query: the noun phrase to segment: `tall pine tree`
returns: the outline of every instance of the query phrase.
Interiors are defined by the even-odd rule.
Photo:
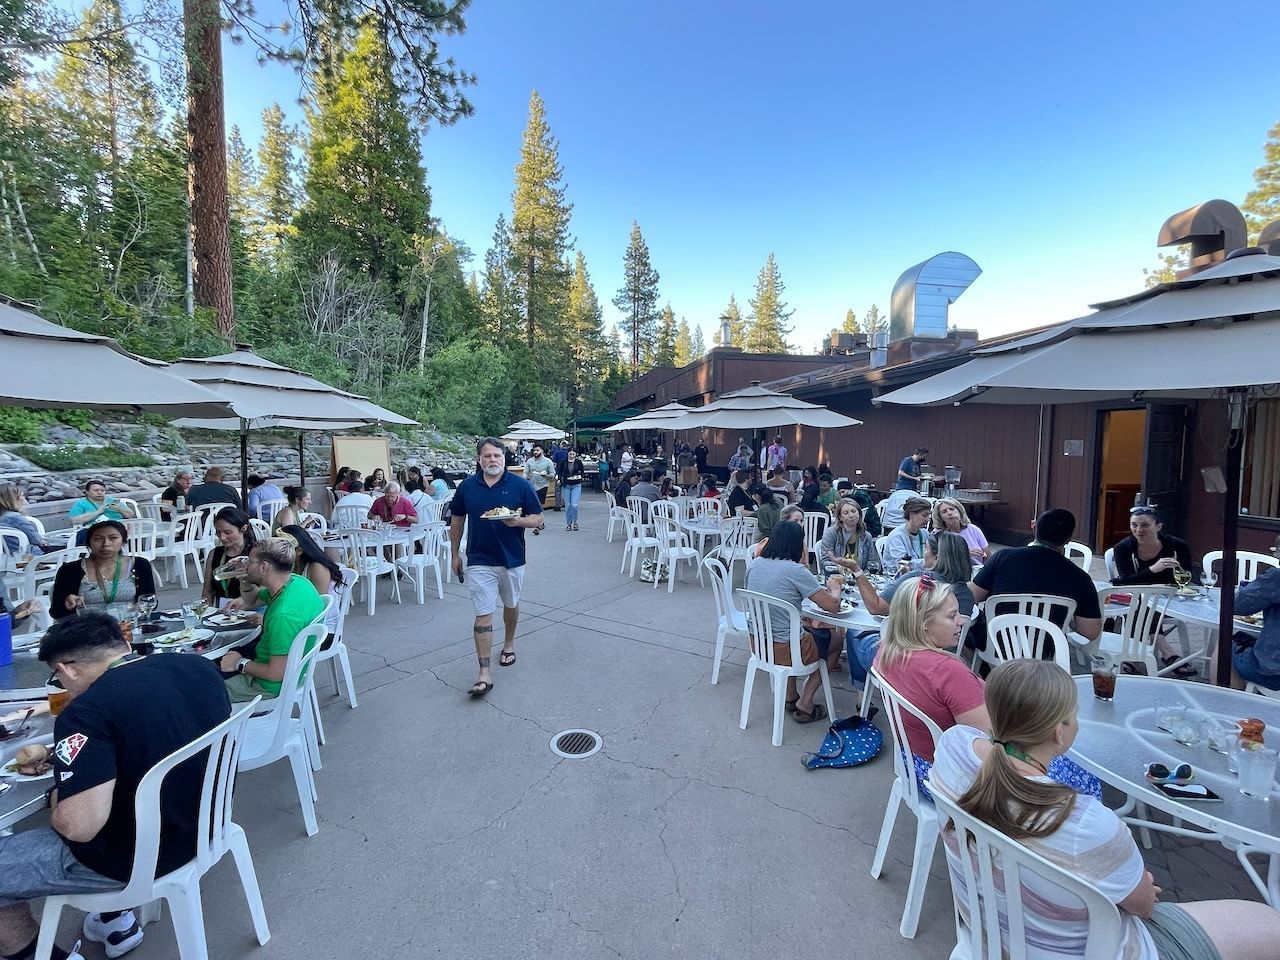
[[[692,342],[690,328],[686,318],[682,316],[677,327],[674,348],[674,362],[677,367],[682,367],[693,361]]]
[[[700,359],[707,353],[701,325],[699,324],[694,326],[691,344],[691,359],[696,360]]]
[[[874,346],[876,336],[888,330],[888,318],[881,314],[877,305],[873,303],[863,319],[862,328]]]
[[[656,367],[663,366],[671,366],[675,364],[676,350],[677,325],[674,312],[668,303],[660,313],[650,359],[650,366]]]
[[[784,285],[772,251],[757,278],[755,298],[749,301],[752,311],[743,347],[746,352],[757,353],[786,353],[789,349],[786,339],[791,330],[785,323],[795,311],[788,309],[783,299]]]
[[[846,312],[841,331],[848,334],[856,334],[861,332],[858,316],[855,310],[850,307]]]
[[[629,243],[624,258],[624,283],[613,299],[614,304],[623,315],[629,341],[629,363],[633,380],[640,375],[648,344],[652,344],[657,330],[658,273],[651,265],[648,247],[644,240],[638,222],[633,222]]]
[[[277,102],[262,111],[262,134],[257,153],[259,175],[256,202],[262,218],[260,234],[255,243],[256,252],[260,255],[274,257],[277,261],[285,241],[296,233],[293,222],[298,210],[299,198],[297,170],[299,161],[297,155],[298,133],[286,125],[284,112]]]
[[[746,324],[735,297],[732,293],[721,317],[727,318],[729,323],[730,345],[743,349],[746,338]]]
[[[1269,129],[1264,148],[1264,163],[1254,171],[1255,187],[1247,195],[1241,207],[1246,219],[1250,243],[1256,243],[1262,229],[1280,219],[1280,120]]]
[[[591,283],[583,253],[578,250],[575,257],[574,271],[569,287],[567,330],[572,361],[573,381],[572,407],[575,416],[592,407],[600,407],[601,392],[611,364],[611,348],[604,335],[601,306]]]
[[[480,305],[481,311],[489,337],[495,345],[502,346],[517,334],[520,321],[520,312],[516,279],[512,272],[514,259],[511,251],[510,232],[505,216],[500,214],[495,225],[492,244],[486,253]]]

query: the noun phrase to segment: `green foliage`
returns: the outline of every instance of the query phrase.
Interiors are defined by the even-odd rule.
[[[888,329],[888,318],[880,313],[878,305],[872,304],[865,316],[862,325],[863,331],[874,341],[874,337]]]
[[[14,452],[45,470],[62,471],[106,467],[152,466],[155,460],[146,455],[112,446],[102,447],[81,447],[71,444],[64,444],[53,448],[26,446],[15,447]]]
[[[854,309],[851,308],[847,310],[841,328],[841,332],[849,334],[856,334],[861,332],[858,315]]]
[[[729,318],[730,344],[742,348],[746,341],[746,322],[743,317],[735,297],[732,293],[721,318]]]
[[[701,359],[707,351],[701,326],[702,325],[698,324],[694,326],[691,342],[691,359],[696,360]]]
[[[0,406],[0,443],[37,443],[41,440],[44,420],[37,412],[18,407]]]
[[[1247,194],[1241,208],[1247,220],[1249,243],[1256,243],[1263,228],[1280,219],[1280,120],[1269,129],[1263,149],[1264,163],[1254,171],[1255,188]]]
[[[633,222],[628,247],[624,256],[624,283],[615,295],[613,303],[624,316],[630,343],[629,360],[633,379],[640,375],[642,362],[646,356],[646,345],[652,344],[656,331],[659,274],[651,265],[648,247],[644,240],[638,222]]]
[[[283,109],[277,103],[262,111],[263,131],[257,154],[257,162],[260,176],[254,190],[254,198],[262,217],[261,234],[251,245],[259,256],[278,257],[287,238],[297,235],[293,223],[299,203],[297,180],[298,160],[296,154],[298,143],[298,133],[286,125]]]
[[[604,402],[604,380],[612,363],[612,353],[603,331],[602,309],[589,277],[584,255],[578,250],[575,259],[574,273],[570,284],[568,310],[568,334],[572,358],[573,378],[572,409],[578,414],[606,409]]]
[[[792,331],[785,323],[795,311],[788,309],[782,297],[785,288],[772,251],[758,275],[755,298],[749,301],[752,312],[743,347],[746,352],[759,353],[784,353],[790,350],[785,337]]]
[[[1178,251],[1170,253],[1162,253],[1158,255],[1158,265],[1153,269],[1143,268],[1144,287],[1148,289],[1164,284],[1176,281],[1178,272],[1186,268],[1188,264],[1186,249],[1181,247]]]
[[[51,412],[52,418],[58,422],[82,431],[87,431],[94,426],[98,418],[95,412],[84,410],[59,409]]]
[[[401,375],[390,386],[385,397],[395,408],[421,422],[434,424],[441,431],[478,434],[503,430],[509,421],[511,406],[511,370],[502,351],[490,344],[475,340],[459,340],[430,357],[422,371],[412,370]]]
[[[692,342],[690,330],[687,320],[683,316],[677,327],[674,345],[674,364],[678,367],[682,367],[695,359],[692,352]]]
[[[671,366],[675,365],[677,327],[674,312],[668,303],[660,313],[656,333],[656,340],[652,343],[648,357],[650,367]]]

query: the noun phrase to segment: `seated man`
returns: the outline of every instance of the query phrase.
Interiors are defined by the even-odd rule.
[[[273,537],[255,545],[250,554],[240,597],[230,603],[229,608],[247,608],[266,603],[261,632],[250,658],[237,649],[226,652],[220,664],[232,702],[246,702],[257,696],[273,698],[279,695],[291,647],[298,634],[321,615],[325,607],[325,601],[306,577],[293,573],[297,547],[292,538]]]
[[[229,503],[243,510],[243,504],[239,492],[224,482],[224,473],[219,467],[211,466],[205,471],[203,483],[190,487],[186,497],[188,509],[213,503]]]
[[[1262,570],[1256,579],[1239,587],[1235,597],[1235,612],[1240,615],[1261,614],[1263,618],[1262,633],[1256,638],[1246,632],[1237,632],[1234,637],[1235,647],[1232,686],[1242,690],[1249,681],[1271,690],[1280,689],[1280,568],[1268,568]],[[1273,555],[1280,556],[1280,535],[1270,549]]]
[[[135,843],[135,795],[141,779],[159,760],[217,726],[231,714],[229,701],[214,664],[198,656],[135,657],[112,616],[92,611],[54,624],[42,639],[39,654],[70,694],[71,701],[55,721],[55,745],[51,759],[57,786],[50,792],[51,824],[0,838],[0,956],[24,960],[34,955],[38,928],[27,906],[30,900],[50,895],[100,892],[123,888],[132,871]],[[177,769],[167,777],[162,803],[158,874],[170,872],[194,857],[203,766]],[[131,910],[113,914],[90,914],[84,921],[84,937],[106,944],[107,957],[119,957],[139,945],[144,935]],[[52,957],[84,959],[78,951],[70,953],[55,946]]]
[[[369,509],[373,506],[374,500],[372,496],[365,492],[363,481],[357,479],[348,483],[348,492],[336,501],[333,514],[330,519],[335,526],[339,526],[338,518],[339,514],[339,508],[350,506],[359,506],[367,517]]]
[[[640,474],[640,482],[631,486],[628,496],[641,498],[650,503],[657,500],[661,499],[661,490],[654,482],[654,473],[652,469],[645,468]],[[648,523],[650,519],[647,504],[641,506],[641,514],[639,518],[642,523]],[[619,503],[625,507],[627,501],[623,500]]]
[[[251,517],[258,517],[270,522],[271,517],[261,516],[260,511],[262,504],[271,501],[287,501],[286,495],[280,487],[260,475],[254,474],[247,477],[248,494],[247,511]]]
[[[1027,547],[1009,548],[995,552],[974,577],[970,587],[976,602],[981,603],[991,595],[1014,594],[1030,594],[1065,597],[1075,601],[1076,609],[1073,624],[1064,623],[1060,612],[1055,612],[1053,620],[1065,630],[1073,630],[1088,640],[1096,640],[1102,632],[1102,618],[1096,586],[1090,576],[1065,556],[1064,549],[1073,536],[1076,523],[1074,515],[1065,509],[1050,509],[1040,516],[1035,523],[1035,539]],[[985,649],[985,633],[977,638],[971,630],[969,637],[979,649]],[[1052,657],[1051,644],[1046,644],[1045,658]]]

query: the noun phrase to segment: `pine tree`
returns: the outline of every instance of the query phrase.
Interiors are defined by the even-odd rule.
[[[375,281],[383,280],[397,290],[413,266],[412,237],[427,225],[430,201],[421,160],[419,142],[392,78],[392,65],[388,47],[373,18],[362,22],[352,48],[341,58],[330,95],[322,99],[314,116],[305,189],[306,200],[297,220],[298,235],[313,262],[334,251],[345,265],[357,267]]]
[[[576,416],[586,408],[599,404],[599,395],[611,364],[611,351],[603,330],[602,309],[589,277],[583,252],[577,251],[575,258],[574,272],[570,284],[568,298],[567,325],[570,342],[573,376],[572,408]]]
[[[696,360],[701,359],[707,353],[701,325],[699,324],[694,326],[691,347],[691,359]]]
[[[228,138],[228,196],[231,215],[248,234],[258,229],[258,218],[256,210],[256,199],[258,187],[258,171],[252,154],[244,142],[238,125],[232,124]]]
[[[1255,187],[1247,195],[1241,207],[1246,219],[1250,244],[1256,243],[1262,230],[1273,222],[1280,220],[1280,120],[1269,129],[1264,148],[1264,163],[1254,171]]]
[[[292,223],[298,211],[297,157],[298,133],[286,125],[284,112],[277,102],[262,111],[262,134],[257,153],[259,177],[255,199],[262,218],[260,235],[256,239],[257,253],[274,257],[278,259],[285,240],[297,233]]]
[[[692,342],[690,328],[686,318],[681,317],[677,328],[674,346],[674,364],[678,367],[683,367],[695,359],[692,350]]]
[[[743,348],[746,338],[746,323],[742,316],[739,305],[737,304],[735,296],[731,294],[727,305],[721,317],[727,317],[729,321],[730,345]]]
[[[495,345],[502,346],[516,334],[520,320],[516,280],[512,272],[513,257],[511,251],[510,232],[505,217],[500,214],[495,225],[492,245],[486,253],[480,307],[489,338]]]
[[[511,228],[512,261],[525,325],[526,346],[534,353],[540,373],[554,377],[564,356],[564,314],[568,300],[569,272],[565,262],[569,243],[568,228],[572,206],[566,200],[558,154],[558,144],[546,121],[544,103],[535,90],[530,97],[528,121],[524,132],[520,160],[517,165]]]
[[[647,346],[653,342],[657,326],[656,304],[658,299],[659,274],[651,265],[648,248],[643,238],[638,222],[633,222],[629,243],[624,258],[624,283],[612,300],[625,319],[629,337],[629,361],[632,378],[638,378]]]
[[[654,367],[663,366],[671,366],[675,364],[677,327],[675,316],[669,303],[661,311],[658,322],[656,338],[652,345],[652,351],[649,365]]]
[[[744,346],[745,352],[760,353],[786,353],[789,349],[785,338],[792,330],[785,324],[794,311],[788,309],[782,298],[785,288],[772,251],[757,278],[755,298],[749,301],[752,312]]]
[[[887,317],[882,316],[876,304],[872,304],[863,321],[863,330],[868,336],[873,345],[877,335],[888,329]]]
[[[858,317],[856,311],[850,308],[846,312],[841,331],[848,334],[856,334],[861,332]]]

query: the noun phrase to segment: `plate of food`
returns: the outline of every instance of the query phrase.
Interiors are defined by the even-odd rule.
[[[840,613],[848,613],[852,611],[857,604],[851,599],[847,599],[842,599],[840,606]]]
[[[1181,587],[1176,592],[1178,597],[1187,598],[1195,598],[1200,595],[1197,589],[1189,587]]]
[[[214,629],[233,629],[251,625],[252,619],[247,613],[239,611],[227,611],[212,614],[204,618],[204,623]]]
[[[0,777],[22,782],[32,782],[50,779],[53,775],[53,742],[46,744],[29,744],[20,748],[15,756],[0,766]]]
[[[1261,614],[1242,615],[1236,614],[1233,619],[1251,626],[1261,627],[1263,624],[1263,618]]]
[[[155,638],[152,642],[160,646],[171,646],[182,644],[196,643],[213,637],[214,631],[206,629],[192,628],[184,628],[184,629]]]
[[[514,510],[504,506],[500,506],[491,509],[481,514],[481,518],[493,520],[505,520],[522,516],[522,511],[518,509]]]

